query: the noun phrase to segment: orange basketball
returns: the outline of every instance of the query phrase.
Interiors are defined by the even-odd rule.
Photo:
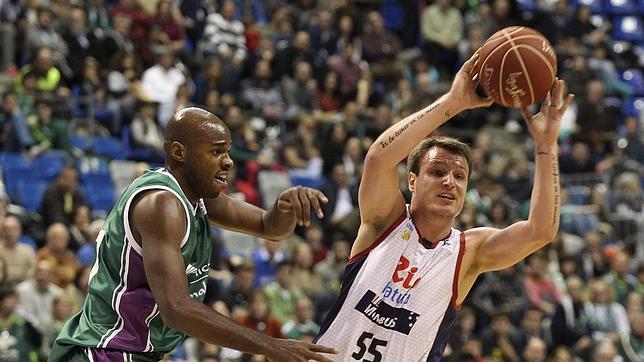
[[[533,104],[543,99],[554,84],[557,72],[557,64],[555,52],[549,41],[539,32],[531,28],[514,26],[505,28],[495,33],[485,42],[480,51],[480,56],[478,61],[480,84],[485,92],[496,100],[495,102],[504,106],[517,108]]]

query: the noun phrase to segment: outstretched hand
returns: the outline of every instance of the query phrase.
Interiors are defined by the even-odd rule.
[[[278,210],[284,213],[294,213],[298,226],[309,226],[311,219],[311,206],[313,208],[319,218],[325,217],[322,211],[320,202],[327,203],[328,199],[321,191],[307,187],[297,186],[283,191],[279,196],[277,202]]]
[[[451,96],[463,110],[489,106],[495,101],[490,97],[481,97],[475,92],[480,79],[478,66],[479,54],[479,49],[462,66],[454,78],[451,88],[449,92]]]
[[[528,129],[534,140],[535,144],[547,145],[551,145],[556,143],[560,128],[563,115],[574,99],[574,94],[568,94],[565,99],[563,97],[566,86],[564,81],[557,78],[552,88],[548,93],[541,106],[540,112],[535,115],[530,115],[526,107],[521,108],[521,114],[527,125]]]
[[[275,339],[273,344],[271,353],[267,355],[269,362],[306,362],[310,360],[324,362],[332,362],[332,360],[320,354],[320,353],[331,354],[338,354],[335,349],[302,341],[282,339]]]

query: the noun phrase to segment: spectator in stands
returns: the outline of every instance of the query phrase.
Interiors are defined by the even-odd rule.
[[[54,117],[53,110],[53,100],[46,97],[41,97],[36,100],[36,113],[27,117],[26,122],[30,131],[31,137],[34,141],[34,145],[29,149],[29,153],[33,156],[35,156],[50,150],[56,149],[65,151],[71,153],[71,144],[69,138],[69,123],[62,119]]]
[[[313,299],[321,293],[323,292],[323,288],[322,281],[319,275],[315,273],[313,269],[314,265],[314,260],[313,251],[310,245],[301,241],[296,246],[293,252],[293,269],[291,275],[292,286],[300,290]]]
[[[528,347],[530,340],[536,338],[544,341],[549,335],[549,331],[544,330],[543,325],[544,319],[544,315],[543,311],[537,308],[529,308],[524,313],[519,325],[518,324],[522,350],[524,350]]]
[[[333,122],[322,125],[322,137],[324,137],[322,144],[325,145],[320,150],[323,161],[323,175],[329,175],[336,164],[343,163],[343,156],[348,138],[348,134],[346,126],[343,122],[333,121]]]
[[[354,25],[354,19],[351,15],[345,14],[339,14],[336,10],[337,17],[336,15],[337,20],[338,36],[336,45],[336,49],[332,54],[342,54],[347,44],[352,44],[354,49],[353,53],[357,59],[362,59],[362,48],[361,39],[358,35],[358,31]]]
[[[207,58],[215,54],[225,62],[232,63],[238,70],[247,55],[246,40],[244,36],[244,26],[242,22],[234,18],[236,10],[235,2],[231,0],[226,0],[221,4],[220,11],[209,15],[206,19],[206,23],[203,38],[203,51]]]
[[[100,41],[94,34],[90,32],[87,26],[87,15],[85,9],[79,6],[74,6],[69,15],[69,26],[63,35],[63,39],[69,51],[67,55],[66,61],[72,72],[71,83],[76,83],[80,82],[82,75],[83,63],[86,57],[95,57],[98,51],[97,49]]]
[[[266,295],[263,291],[257,290],[251,294],[250,299],[249,312],[247,316],[243,316],[236,318],[237,323],[244,326],[263,333],[274,338],[282,338],[281,328],[281,324],[277,318],[272,314],[269,301]]]
[[[113,18],[117,16],[123,16],[129,18],[130,25],[128,33],[124,33],[122,37],[128,37],[135,45],[140,46],[145,39],[148,30],[152,22],[151,16],[146,13],[141,4],[133,0],[118,0],[117,4],[112,7],[110,14]],[[117,28],[114,23],[114,28]]]
[[[527,269],[527,274],[524,280],[525,287],[532,306],[540,309],[548,315],[552,315],[555,311],[556,304],[561,302],[561,296],[552,279],[548,274],[547,265],[547,261],[543,254],[533,254],[528,258]]]
[[[1,148],[4,152],[17,153],[25,151],[32,146],[34,142],[28,129],[25,117],[18,104],[18,99],[15,92],[10,90],[3,93],[2,98],[2,108],[0,112],[0,142]]]
[[[319,141],[318,137],[318,133],[315,121],[310,115],[301,115],[295,132],[287,133],[283,141],[282,156],[284,164],[289,170],[289,174],[309,178],[319,178],[322,174],[322,161],[317,143]]]
[[[316,103],[319,105],[320,109],[323,113],[323,118],[327,118],[341,110],[342,102],[339,86],[339,78],[337,73],[333,71],[328,71],[325,75],[322,82],[319,83],[318,89],[316,95]]]
[[[296,287],[292,285],[291,276],[292,267],[289,261],[285,260],[277,263],[275,274],[275,280],[264,286],[263,291],[269,302],[272,315],[282,324],[295,316],[296,305],[296,301],[303,296],[302,291]]]
[[[5,343],[0,344],[0,360],[9,362],[30,361],[33,349],[30,343],[29,327],[24,318],[17,313],[17,308],[18,301],[15,292],[11,289],[5,288],[0,291],[0,326],[5,333],[3,340]]]
[[[613,342],[609,340],[600,340],[596,346],[593,353],[592,362],[616,362],[617,352],[615,346]]]
[[[355,47],[353,43],[349,42],[344,45],[342,52],[332,56],[329,58],[328,63],[329,69],[336,73],[337,73],[339,82],[339,91],[344,100],[348,100],[350,96],[354,94],[360,76],[364,70],[368,69],[369,64],[358,57],[355,52]]]
[[[595,163],[591,157],[591,151],[587,143],[581,142],[575,142],[572,147],[571,153],[562,155],[560,162],[560,171],[562,174],[577,173],[590,173],[595,171]]]
[[[450,79],[455,72],[458,59],[457,46],[463,35],[463,21],[461,13],[453,4],[451,0],[440,0],[425,8],[420,18],[421,30],[426,49],[426,53],[431,64],[437,65],[446,79]]]
[[[630,329],[627,315],[624,307],[615,301],[614,293],[611,286],[607,283],[597,279],[590,284],[589,294],[589,302],[586,307],[593,334],[593,340],[597,342],[607,339],[614,343],[618,341],[621,334],[629,333]]]
[[[295,62],[299,60],[307,62],[312,65],[315,74],[319,64],[311,47],[310,35],[304,31],[298,31],[294,36],[292,41],[287,44],[288,45],[281,50],[279,47],[275,55],[274,63],[275,77],[280,80],[287,76],[292,76]]]
[[[576,276],[572,276],[566,279],[566,283],[567,293],[562,296],[562,300],[557,306],[551,321],[551,328],[552,344],[554,347],[561,346],[567,346],[571,347],[577,356],[587,359],[592,344],[590,319],[585,308],[584,285],[583,280]]]
[[[483,355],[489,358],[493,358],[498,360],[513,361],[519,361],[520,349],[520,341],[516,329],[505,314],[501,313],[497,313],[492,317],[491,324],[481,332],[481,337],[483,349]]]
[[[604,86],[600,80],[592,80],[586,84],[586,89],[585,96],[580,99],[578,103],[578,110],[577,123],[579,127],[579,134],[586,141],[596,143],[604,140],[608,133],[615,130],[617,125],[617,117],[618,109],[606,103],[604,96]]]
[[[635,362],[644,360],[644,313],[640,311],[629,316],[630,326],[631,330],[629,334],[623,334],[618,343],[620,354],[626,362]]]
[[[56,180],[48,185],[43,197],[40,213],[42,215],[44,227],[48,227],[54,223],[62,223],[65,225],[71,225],[73,221],[73,216],[75,209],[82,205],[86,204],[82,195],[78,189],[78,172],[73,165],[68,165],[62,168]]]
[[[2,223],[2,243],[0,243],[0,258],[4,259],[5,273],[3,281],[11,285],[17,284],[33,276],[36,268],[36,258],[34,250],[29,246],[19,241],[22,234],[22,224],[20,220],[13,216],[7,216]]]
[[[177,4],[168,0],[159,0],[156,5],[156,13],[154,16],[154,23],[159,26],[164,38],[164,43],[172,49],[175,54],[180,54],[184,51],[185,45],[185,36],[184,29],[181,23],[182,19],[178,10],[173,8]]]
[[[349,256],[350,248],[349,242],[345,238],[339,237],[334,240],[330,250],[325,259],[315,265],[314,269],[317,275],[319,275],[325,290],[326,291],[335,295],[338,295],[340,291],[341,281],[347,262]]]
[[[271,282],[275,281],[278,265],[283,262],[287,261],[288,257],[284,251],[280,249],[281,245],[280,243],[264,239],[259,239],[259,247],[254,250],[251,256],[251,260],[255,266],[255,280],[253,284],[254,287],[262,287]]]
[[[479,286],[473,290],[472,302],[475,307],[484,313],[484,323],[490,320],[495,313],[503,313],[514,323],[518,323],[525,310],[527,310],[529,302],[522,279],[522,274],[516,266],[513,266],[496,272],[484,274]]]
[[[53,322],[52,316],[54,300],[63,294],[63,290],[52,283],[53,275],[52,264],[46,260],[40,260],[37,265],[35,276],[24,281],[16,287],[16,292],[20,306],[24,309],[25,317],[30,323],[43,337],[43,341],[39,349],[40,354],[46,357],[48,353],[50,344],[55,340],[50,338],[49,331]]]
[[[66,57],[69,53],[69,49],[63,38],[55,28],[55,24],[51,8],[45,7],[39,7],[37,14],[37,25],[28,29],[26,36],[26,40],[25,45],[27,54],[36,54],[41,48],[49,48],[52,52],[53,60],[60,68],[67,77],[71,76],[71,69],[66,61]]]
[[[63,328],[68,319],[73,315],[72,302],[69,297],[65,294],[59,294],[53,301],[52,306],[51,323],[48,329],[47,334],[43,336],[44,341],[53,342]]]
[[[63,223],[55,223],[48,227],[46,237],[46,244],[37,251],[36,257],[38,261],[48,261],[52,267],[53,273],[52,282],[63,289],[67,288],[73,281],[80,268],[80,265],[73,252],[67,249],[70,237],[68,229]]]
[[[501,178],[501,182],[504,186],[509,196],[515,201],[522,204],[530,198],[530,190],[524,186],[530,182],[531,182],[531,173],[530,165],[524,153],[516,153],[511,156],[506,169]]]
[[[273,124],[276,124],[282,121],[282,117],[285,110],[285,105],[281,89],[278,83],[274,82],[272,78],[270,63],[265,60],[260,60],[256,63],[254,76],[242,85],[241,90],[241,101],[245,103],[254,115],[260,117]]]
[[[300,339],[305,336],[316,336],[320,328],[313,320],[314,312],[314,307],[310,299],[306,297],[300,297],[295,304],[295,313],[292,319],[283,324],[281,331],[283,336],[290,339]]]
[[[233,270],[234,275],[232,280],[228,286],[222,286],[219,298],[224,302],[231,311],[233,318],[243,314],[249,309],[249,300],[254,289],[253,284],[255,277],[255,267],[251,260],[243,260],[241,264],[234,267]]]
[[[69,227],[70,237],[69,249],[75,252],[79,250],[80,247],[90,242],[92,235],[90,224],[92,220],[91,210],[85,205],[81,205],[74,211],[73,222]]]
[[[448,344],[449,348],[445,350],[451,350],[451,354],[449,356],[445,356],[449,362],[458,362],[462,361],[466,358],[467,351],[466,344],[475,338],[474,332],[476,321],[476,317],[474,311],[468,307],[464,307],[458,313],[455,327],[449,338]]]
[[[63,81],[61,72],[54,66],[54,55],[50,49],[42,47],[36,50],[32,58],[32,62],[23,66],[18,77],[16,77],[15,84],[17,90],[21,90],[22,78],[26,74],[32,71],[35,72],[38,77],[37,84],[37,89],[42,92],[55,92],[60,95],[64,96],[69,94],[69,89],[63,86]]]
[[[308,30],[311,40],[311,47],[317,58],[322,62],[326,62],[329,56],[335,54],[337,50],[338,32],[334,25],[334,17],[332,12],[328,10],[323,10],[317,13],[317,21],[310,25]]]
[[[344,164],[338,162],[332,169],[329,182],[328,181],[319,188],[327,197],[329,201],[321,207],[326,216],[322,221],[328,237],[335,231],[339,231],[349,239],[354,241],[360,222],[358,207],[358,185],[349,185],[349,180]]]
[[[111,21],[112,25],[111,29],[107,32],[102,40],[99,54],[99,59],[104,66],[107,66],[114,54],[123,53],[134,53],[135,49],[135,45],[130,37],[132,26],[132,18],[128,15],[124,13],[116,13],[111,16]]]
[[[400,67],[396,61],[396,57],[401,49],[401,42],[395,34],[384,28],[383,20],[379,12],[375,11],[371,11],[367,16],[364,32],[362,36],[363,57],[369,64],[375,79],[379,81],[392,81],[398,79],[402,73]]]
[[[156,121],[157,108],[158,104],[150,99],[140,98],[137,102],[137,110],[131,125],[131,136],[133,144],[137,147],[147,149],[151,154],[150,161],[157,162],[163,160],[163,134]]]
[[[543,339],[536,337],[531,337],[528,341],[522,353],[522,361],[527,362],[543,362],[546,360],[547,352],[547,347],[545,342]]]
[[[604,277],[604,281],[605,281],[612,286],[615,296],[615,301],[623,305],[626,305],[627,298],[630,293],[636,290],[637,284],[637,278],[630,273],[631,257],[627,252],[622,251],[618,251],[611,257],[610,264],[610,271]]]
[[[174,103],[178,88],[186,82],[185,74],[175,66],[175,58],[172,52],[169,48],[159,48],[156,57],[156,64],[144,71],[141,80],[141,89],[144,95],[153,101],[159,103],[159,105],[157,117],[160,125],[164,129],[174,111]]]
[[[285,79],[283,83],[282,87],[287,108],[284,113],[284,117],[289,120],[294,120],[302,113],[311,113],[315,116],[319,109],[315,94],[316,82],[312,75],[311,65],[304,61],[297,61],[295,64],[294,77]]]

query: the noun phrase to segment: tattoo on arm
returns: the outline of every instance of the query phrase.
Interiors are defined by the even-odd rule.
[[[559,192],[560,192],[559,175],[559,171],[557,155],[553,154],[551,158],[552,164],[552,173],[554,188],[553,192],[554,196],[554,205],[552,224],[556,224],[556,223],[559,218],[559,207],[558,205],[560,197]]]
[[[437,108],[441,103],[437,103],[427,108],[423,113],[419,112],[417,116],[413,118],[396,130],[393,135],[391,135],[385,140],[380,141],[380,144],[383,149],[389,145],[412,125],[425,116]],[[451,107],[445,112],[445,115],[449,117],[448,113]]]

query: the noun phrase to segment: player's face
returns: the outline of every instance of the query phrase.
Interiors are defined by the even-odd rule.
[[[426,154],[421,163],[418,175],[409,174],[409,188],[413,194],[412,203],[418,202],[424,207],[429,208],[431,212],[439,217],[453,218],[457,216],[463,206],[465,194],[467,187],[469,171],[467,161],[464,157],[439,147],[432,147]]]
[[[197,195],[201,198],[213,198],[226,189],[227,185],[228,172],[234,164],[228,153],[231,146],[231,137],[229,132],[225,126],[217,123],[209,123],[200,130],[200,135],[195,138],[194,144],[187,146],[189,156],[186,164],[188,169],[188,173],[187,177],[190,178],[192,188]]]

